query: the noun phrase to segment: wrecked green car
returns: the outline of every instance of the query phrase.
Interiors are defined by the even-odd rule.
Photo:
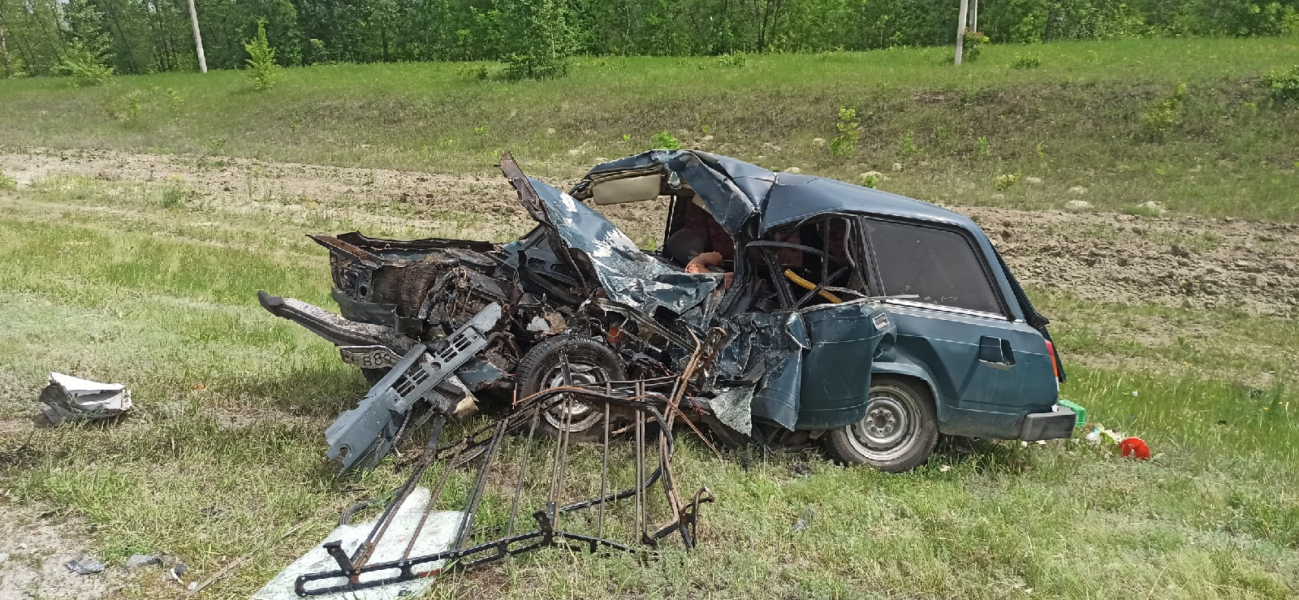
[[[500,165],[537,227],[509,244],[444,239],[380,240],[354,233],[312,236],[329,250],[334,293],[341,315],[291,299],[260,293],[261,304],[273,314],[296,321],[340,348],[343,359],[362,368],[375,383],[369,394],[328,429],[329,457],[341,459],[344,469],[370,468],[388,452],[408,421],[424,410],[448,412],[467,402],[500,407],[558,385],[653,390],[726,444],[791,445],[821,443],[837,460],[897,472],[924,464],[940,434],[1026,440],[1069,437],[1074,426],[1074,412],[1057,404],[1058,384],[1065,376],[1046,324],[979,227],[965,216],[919,201],[820,177],[771,171],[736,159],[697,151],[653,151],[597,165],[568,194],[523,174],[508,153]],[[650,253],[640,249],[593,207],[667,198],[663,247]],[[606,415],[578,402],[560,404],[546,413],[543,429],[581,436],[607,430]]]

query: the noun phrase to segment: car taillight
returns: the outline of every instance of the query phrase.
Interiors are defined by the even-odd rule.
[[[1055,349],[1053,343],[1047,339],[1046,345],[1053,369],[1053,372],[1057,381],[1059,381],[1059,365]]]

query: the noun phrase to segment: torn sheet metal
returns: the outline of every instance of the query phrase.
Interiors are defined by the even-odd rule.
[[[795,429],[799,408],[805,350],[810,346],[801,313],[781,313],[745,313],[730,319],[724,327],[730,333],[717,362],[723,379],[742,379],[747,375],[758,374],[760,378],[751,403],[753,416],[772,421],[789,430]]]
[[[258,291],[258,300],[262,307],[273,315],[296,322],[342,349],[343,359],[347,362],[368,368],[379,368],[393,365],[365,364],[367,360],[378,361],[403,354],[415,345],[415,340],[399,333],[391,327],[352,321],[308,303],[292,298],[284,298]]]
[[[603,288],[611,300],[636,307],[648,314],[653,314],[657,307],[663,307],[678,315],[703,302],[722,280],[722,276],[715,274],[688,274],[648,255],[602,215],[571,196],[539,180],[529,179],[541,199],[556,231],[567,246],[583,252],[589,259]]]
[[[52,372],[49,379],[49,384],[41,393],[40,400],[47,405],[41,411],[52,425],[58,425],[66,421],[95,420],[107,419],[121,415],[133,406],[129,390],[124,385],[114,383],[106,384]]]
[[[434,554],[448,549],[454,541],[463,513],[455,511],[438,511],[430,513],[427,522],[420,523],[429,502],[430,494],[429,488],[419,487],[411,493],[398,509],[386,536],[375,549],[373,559],[377,564],[398,559],[405,552],[417,529],[420,533],[412,547],[412,552],[421,555]],[[299,598],[294,588],[299,576],[328,570],[337,566],[324,547],[328,544],[338,541],[345,552],[352,553],[362,544],[377,521],[378,517],[362,523],[340,525],[319,544],[292,563],[252,596],[252,600],[295,600]],[[315,596],[324,600],[390,600],[418,597],[434,584],[434,578],[418,577],[410,580],[382,586]],[[445,567],[445,560],[419,566],[419,573],[434,573]],[[383,572],[360,574],[361,582],[386,576]]]
[[[667,180],[687,183],[698,195],[721,226],[732,235],[738,234],[750,218],[758,213],[777,175],[766,169],[733,158],[692,150],[667,151],[663,150],[651,150],[641,154],[600,164],[594,167],[573,191],[585,199],[590,180],[604,173],[628,170],[647,170],[660,165],[668,171]]]

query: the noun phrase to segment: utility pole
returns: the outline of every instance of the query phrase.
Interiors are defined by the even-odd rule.
[[[13,75],[11,63],[7,47],[7,43],[5,33],[5,26],[3,13],[0,13],[0,63],[2,61],[5,78],[11,78]]]
[[[963,45],[967,23],[968,9],[968,4],[969,0],[960,0],[956,46],[954,64],[958,66],[962,64]]]
[[[195,0],[188,0],[189,13],[191,18],[193,31],[200,71],[207,74],[207,68],[196,9]]]

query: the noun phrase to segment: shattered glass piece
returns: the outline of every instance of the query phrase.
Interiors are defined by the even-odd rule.
[[[82,557],[83,558],[71,559],[63,565],[71,571],[80,575],[90,575],[99,573],[105,570],[106,566],[104,563],[94,559]]]
[[[155,565],[159,565],[163,562],[160,556],[152,555],[134,554],[126,562],[126,569],[131,570],[144,566]]]
[[[754,395],[754,387],[739,386],[720,391],[709,403],[717,419],[734,431],[748,436],[752,434],[752,402]]]
[[[810,525],[815,515],[815,509],[809,506],[805,508],[791,528],[791,532],[800,532],[806,530]]]

